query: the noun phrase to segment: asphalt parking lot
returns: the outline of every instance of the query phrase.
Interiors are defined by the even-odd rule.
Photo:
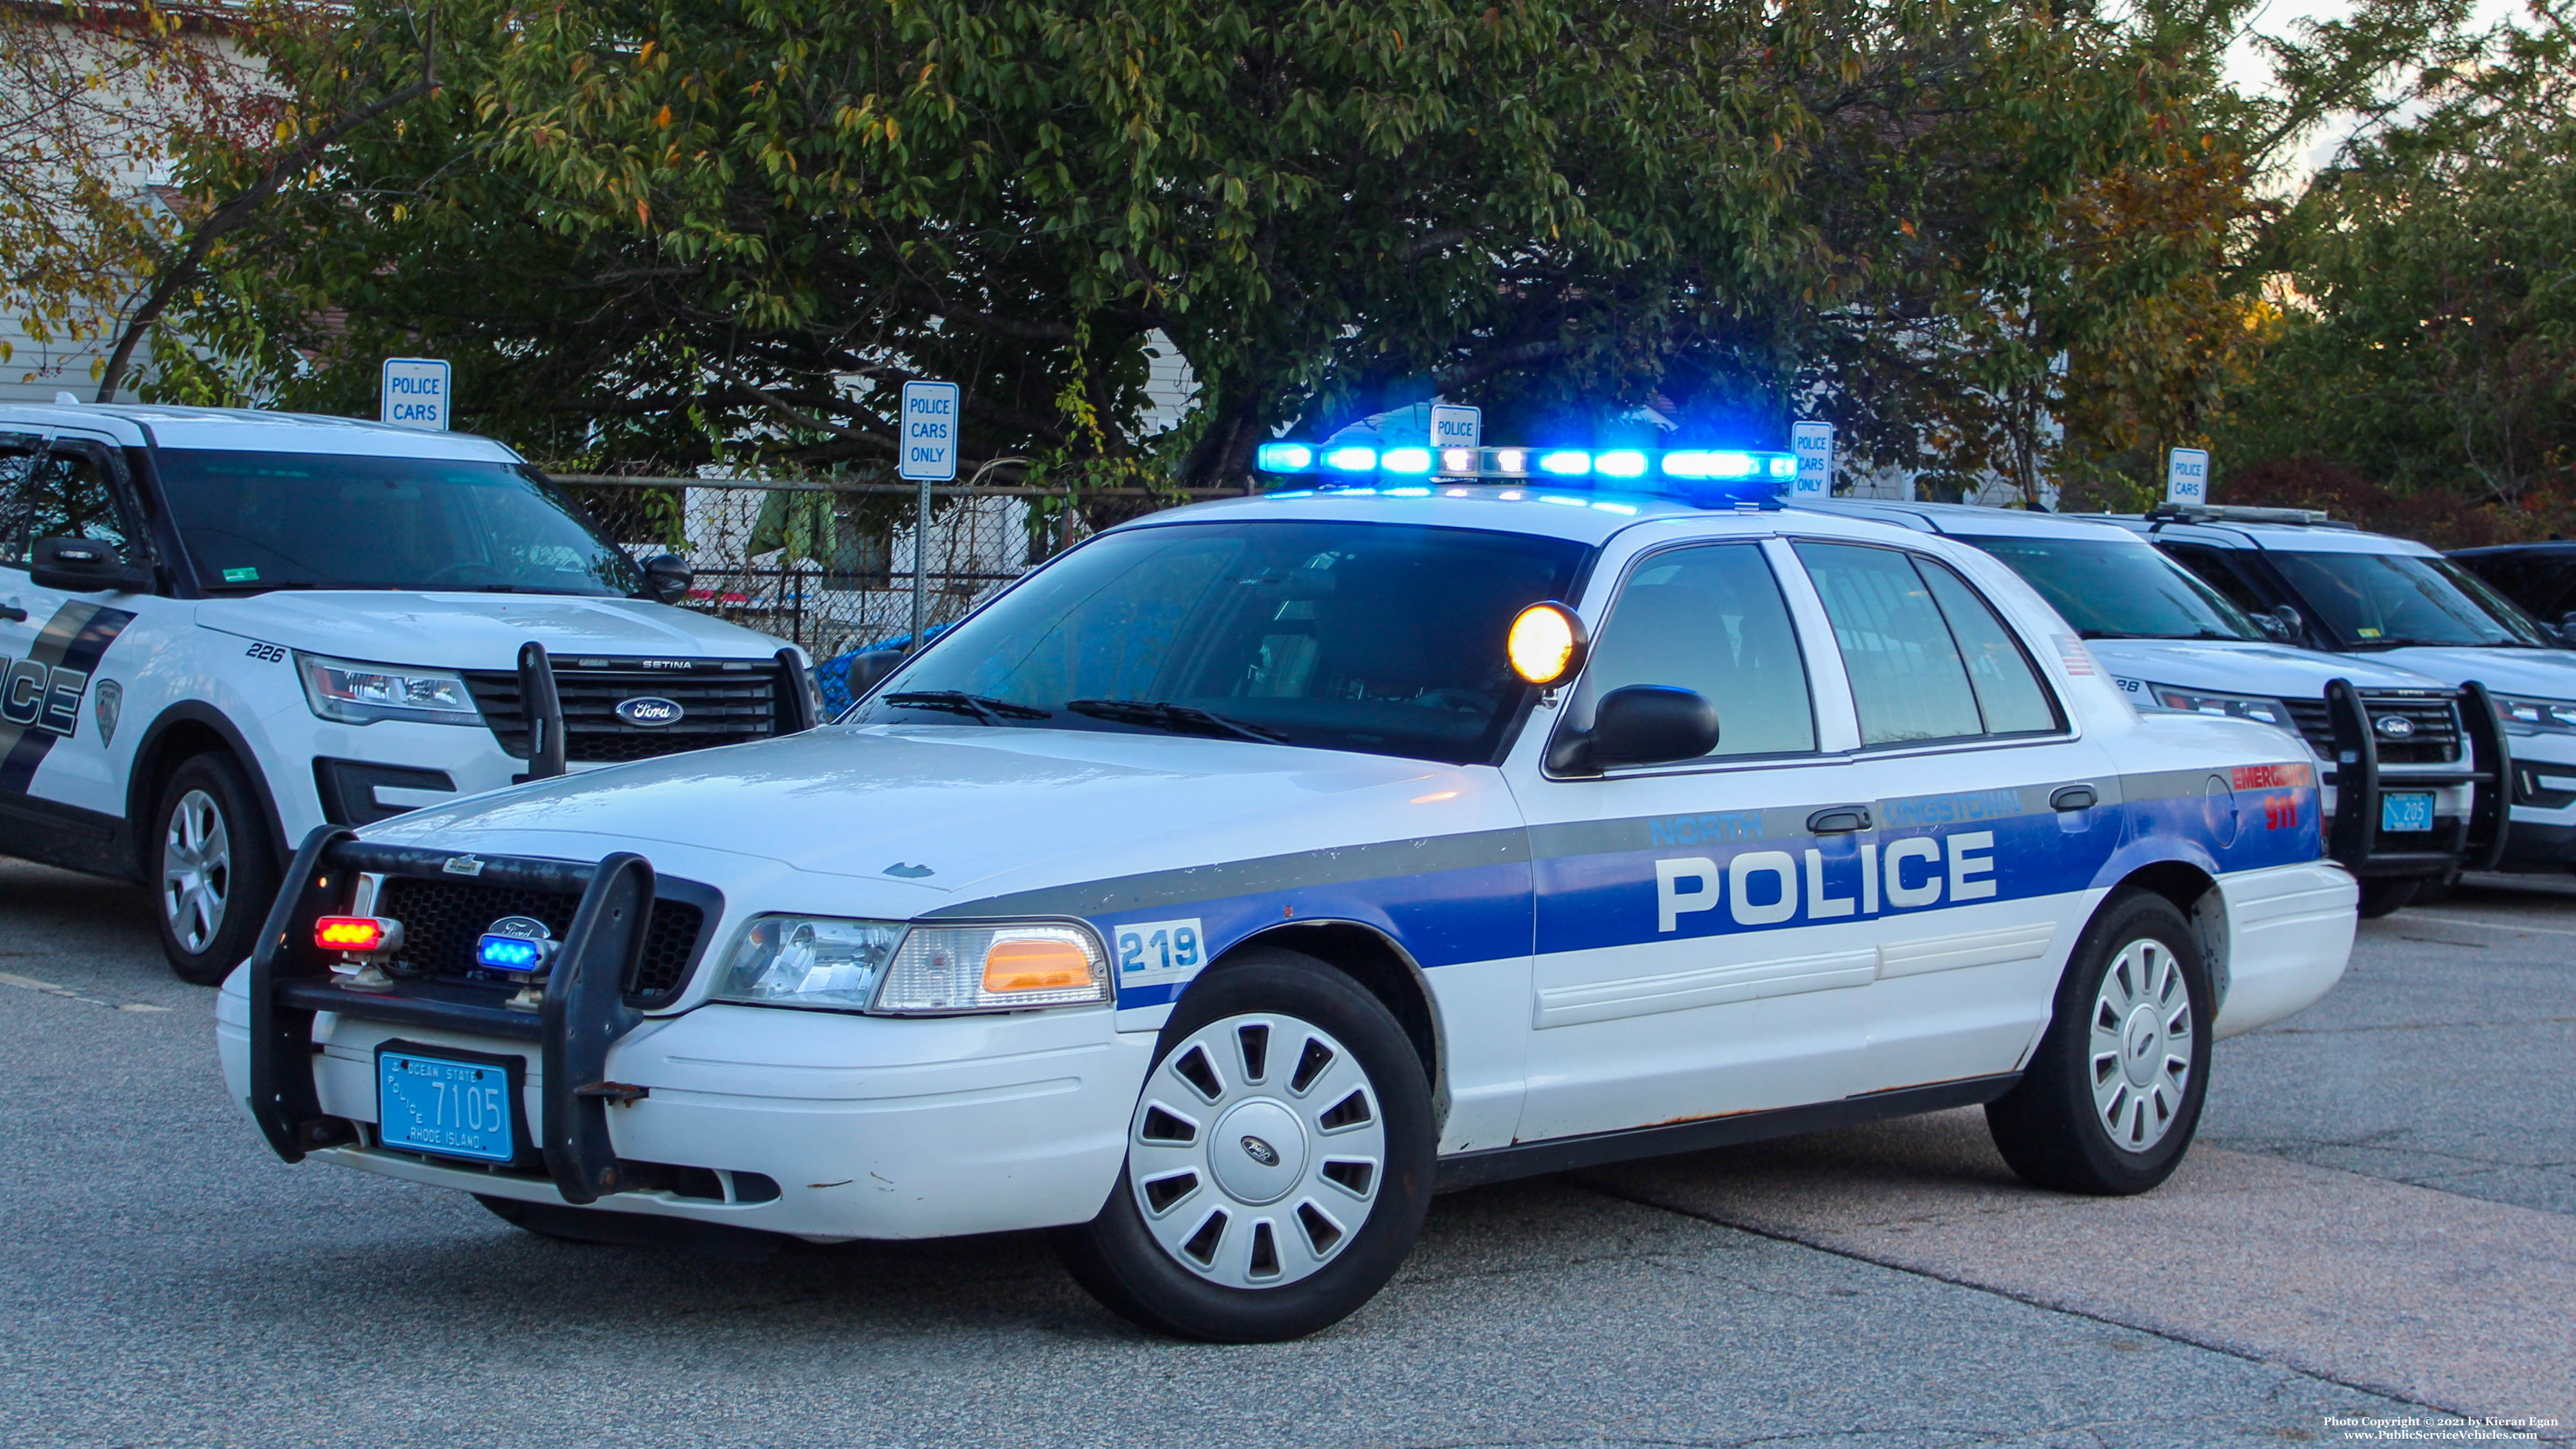
[[[755,1264],[556,1243],[517,1233],[466,1199],[366,1175],[277,1162],[223,1097],[212,1045],[213,992],[176,983],[162,968],[139,891],[0,862],[0,1303],[0,1443],[111,1445],[1755,1444],[2148,1446],[2336,1441],[2336,1419],[2576,1415],[2576,881],[2488,883],[2365,927],[2351,973],[2320,1007],[2219,1049],[2200,1147],[2165,1189],[2123,1202],[2054,1198],[2013,1182],[1970,1112],[1443,1197],[1405,1273],[1356,1318],[1303,1343],[1253,1348],[1183,1345],[1142,1336],[1083,1297],[1033,1236],[792,1251]]]

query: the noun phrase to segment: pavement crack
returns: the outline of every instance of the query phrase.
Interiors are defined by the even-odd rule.
[[[60,984],[0,971],[0,985],[44,994],[118,1011],[133,1013],[168,1013],[174,1008],[143,1003],[115,1003],[88,996]]]

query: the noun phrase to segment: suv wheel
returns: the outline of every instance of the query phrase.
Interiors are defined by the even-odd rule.
[[[1184,997],[1158,1042],[1158,1056],[1131,1119],[1127,1166],[1097,1219],[1058,1233],[1058,1250],[1074,1277],[1106,1305],[1145,1328],[1219,1342],[1273,1342],[1310,1334],[1356,1311],[1391,1278],[1412,1244],[1428,1207],[1436,1146],[1425,1069],[1397,1021],[1377,999],[1320,961],[1272,950],[1209,975]]]
[[[279,885],[276,858],[256,793],[241,766],[227,754],[208,753],[185,760],[164,787],[154,819],[149,878],[156,892],[161,940],[173,973],[192,984],[214,985],[249,955]]]
[[[2361,919],[2377,919],[2393,913],[2416,901],[2425,882],[2419,879],[2367,879],[2360,882],[2358,914]]]
[[[2130,889],[2111,896],[2079,941],[2058,992],[2053,1019],[2019,1084],[1986,1108],[1990,1133],[2011,1168],[2034,1185],[2075,1193],[2122,1196],[2147,1191],[2171,1176],[2195,1133],[2208,1081],[2212,1017],[2209,980],[2196,937],[2180,911],[2162,896]]]

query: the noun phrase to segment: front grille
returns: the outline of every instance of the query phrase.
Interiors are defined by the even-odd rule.
[[[411,970],[439,977],[482,980],[486,975],[474,960],[478,940],[494,920],[518,914],[545,922],[551,935],[560,940],[570,928],[580,894],[486,884],[462,879],[391,876],[382,881],[374,913],[402,922],[404,939],[399,964]],[[623,990],[638,1005],[659,1004],[676,995],[686,980],[704,924],[704,911],[696,904],[661,896],[655,900],[636,969]]]
[[[606,660],[596,664],[558,659],[553,670],[563,716],[567,762],[611,763],[645,759],[778,734],[781,712],[777,692],[782,676],[774,660],[693,662],[683,669],[644,669],[631,660]],[[522,759],[531,758],[530,735],[518,673],[514,671],[465,671],[466,682],[503,751]],[[619,703],[635,698],[663,698],[681,706],[682,718],[667,726],[632,725],[614,713]]]
[[[2379,694],[2364,692],[2360,698],[2373,726],[2377,757],[2383,765],[2438,764],[2457,763],[2461,758],[2460,724],[2455,704],[2451,697],[2421,693]],[[2292,698],[2285,701],[2302,736],[2327,760],[2335,759],[2335,745],[2329,712],[2324,698]],[[2406,718],[2415,726],[2412,734],[2400,741],[2376,732],[2379,720],[2393,716]]]

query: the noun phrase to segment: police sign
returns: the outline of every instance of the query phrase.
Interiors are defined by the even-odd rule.
[[[451,425],[451,367],[445,359],[386,358],[382,365],[380,388],[380,420],[386,424],[426,430],[448,430]]]
[[[2195,505],[2207,503],[2208,453],[2203,450],[2176,447],[2169,451],[2166,502],[2174,504]]]
[[[1430,408],[1430,443],[1435,450],[1458,448],[1475,449],[1481,444],[1481,409],[1472,406],[1436,404]]]
[[[960,391],[956,383],[937,381],[911,381],[902,386],[899,438],[899,475],[909,481],[953,481],[957,472],[957,446]]]
[[[1834,428],[1831,423],[1800,421],[1792,425],[1792,447],[1796,462],[1794,493],[1801,497],[1830,497],[1833,460]]]

